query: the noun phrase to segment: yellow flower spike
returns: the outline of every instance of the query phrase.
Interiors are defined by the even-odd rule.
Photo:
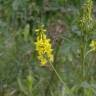
[[[96,40],[92,40],[90,44],[90,46],[95,52],[96,48]]]
[[[46,29],[44,29],[44,25],[41,25],[39,28],[41,29],[36,29],[38,33],[39,31],[39,34],[37,34],[37,38],[35,43],[36,47],[36,50],[38,54],[38,59],[43,67],[44,66],[49,62],[47,61],[52,62],[53,62],[53,56],[52,51],[53,53],[52,45],[50,43],[51,40],[47,38],[46,34],[45,33]]]
[[[36,29],[35,32],[39,32],[37,33],[42,32],[46,32],[48,30],[44,29],[44,25],[40,25],[42,26],[38,26],[40,27]]]

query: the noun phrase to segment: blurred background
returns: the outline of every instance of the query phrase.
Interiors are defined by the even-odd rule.
[[[88,14],[86,13],[82,13],[81,11],[82,7],[86,5],[87,3],[85,2],[89,1],[89,7],[91,4],[91,0],[0,0],[0,96],[96,96],[96,53],[94,52],[90,53],[87,57],[85,61],[85,66],[82,70],[82,61],[80,47],[83,43],[81,45],[81,32],[83,29],[82,27],[81,29],[77,26],[79,26],[78,22],[80,21],[80,15],[82,18],[83,14]],[[60,77],[61,77],[63,81],[63,85],[62,83],[59,79],[54,71],[49,64],[43,67],[40,66],[40,62],[38,61],[34,43],[36,40],[36,34],[34,30],[36,29],[38,25],[42,25],[40,24],[44,24],[46,29],[47,29],[47,35],[51,40],[53,51],[54,56],[54,60],[53,64]],[[93,0],[92,11],[91,16],[92,14],[93,21],[89,23],[93,26],[91,32],[91,34],[88,33],[87,38],[86,50],[90,49],[89,45],[91,40],[96,38],[96,33],[95,29],[96,29],[95,23],[96,11],[96,4],[95,0]],[[84,76],[82,76],[82,71],[86,72]],[[84,32],[84,36],[86,35]]]

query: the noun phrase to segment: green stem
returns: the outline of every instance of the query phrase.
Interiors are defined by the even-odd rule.
[[[82,74],[82,79],[84,79],[85,75],[85,68],[84,55],[84,51],[85,50],[81,49],[81,60],[82,68],[81,66]]]
[[[52,68],[56,74],[59,80],[65,85],[64,81],[63,80],[59,74],[56,70],[52,63],[50,63],[50,64]]]
[[[88,54],[92,52],[93,50],[94,52],[94,49],[90,49],[92,50],[87,51],[84,57],[85,59],[88,55]]]
[[[81,49],[80,47],[81,53],[81,69],[82,75],[81,73],[82,79],[83,80],[85,76],[85,66],[84,62],[85,64],[84,59],[85,59],[84,56],[84,40],[83,33],[80,35],[82,35],[81,40]]]
[[[82,29],[81,31],[81,67],[82,65],[81,70],[82,73],[81,77],[82,75],[82,80],[85,80],[86,78],[86,70],[87,66],[86,68],[85,58],[85,54],[87,47],[86,49],[87,41],[87,34],[85,30],[85,33]]]
[[[88,74],[90,66],[90,64],[91,63],[87,62],[86,71],[86,77],[87,81],[89,76],[88,75]],[[92,49],[88,51],[87,51],[84,56],[85,60],[87,56],[93,51],[95,50]]]

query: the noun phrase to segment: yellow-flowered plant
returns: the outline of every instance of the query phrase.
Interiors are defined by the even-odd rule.
[[[79,25],[81,29],[82,30],[88,32],[92,29],[93,25],[92,23],[93,23],[92,13],[93,5],[93,1],[91,0],[86,0],[84,4],[81,9],[80,18],[80,23],[79,21],[80,24]]]
[[[96,40],[92,40],[90,44],[90,46],[94,52],[96,49]]]
[[[38,29],[34,30],[37,32],[37,36],[35,44],[36,45],[36,49],[38,56],[38,58],[42,66],[46,65],[48,62],[49,60],[49,62],[53,62],[53,57],[52,50],[53,52],[52,46],[50,42],[50,39],[47,38],[45,33],[46,31],[46,29],[44,29],[44,25],[41,25]]]

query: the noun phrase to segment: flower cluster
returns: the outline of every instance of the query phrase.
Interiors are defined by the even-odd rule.
[[[96,40],[92,40],[90,44],[90,46],[94,52],[96,49]]]
[[[45,32],[47,31],[44,29],[44,25],[40,26],[38,29],[34,30],[37,32],[37,36],[35,44],[36,46],[36,50],[38,54],[38,59],[39,59],[42,66],[46,65],[48,61],[51,62],[53,62],[53,56],[52,51],[53,51],[52,47],[50,43],[50,39],[47,38]]]
[[[83,31],[88,31],[86,32],[90,31],[91,28],[92,30],[92,24],[93,26],[92,21],[93,21],[92,16],[92,8],[93,4],[92,0],[86,0],[86,1],[81,9],[80,18],[80,23],[79,21],[81,29],[83,28]]]

